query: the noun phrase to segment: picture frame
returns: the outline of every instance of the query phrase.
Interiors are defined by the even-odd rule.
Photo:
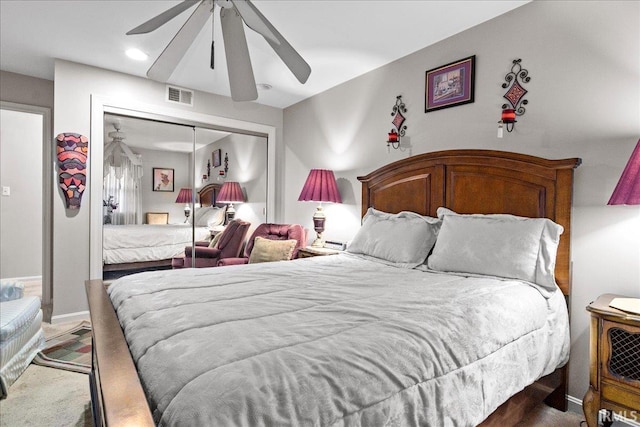
[[[221,155],[221,149],[217,149],[213,151],[212,156],[212,161],[213,167],[217,167],[221,166],[222,162]]]
[[[174,169],[170,168],[166,168],[154,167],[152,177],[153,185],[152,190],[162,192],[174,192]]]
[[[475,55],[437,67],[427,71],[425,75],[425,113],[474,102],[475,68]]]

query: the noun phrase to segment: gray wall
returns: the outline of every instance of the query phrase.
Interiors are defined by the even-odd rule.
[[[266,221],[267,191],[267,139],[263,137],[233,133],[196,151],[196,167],[195,176],[198,189],[210,183],[222,184],[226,181],[238,181],[245,192],[246,202],[234,204],[237,218],[251,223],[248,233],[249,236],[259,224]],[[212,152],[216,149],[221,149],[221,166],[214,168],[212,162],[211,175],[208,181],[201,181],[202,174],[206,174],[207,159],[212,161]],[[228,153],[228,171],[225,177],[219,176],[219,171],[224,169],[224,161],[225,153]]]
[[[42,176],[42,168],[43,120],[42,115],[3,109],[0,112],[0,185],[10,189],[10,196],[0,195],[0,278],[22,278],[42,276]]]
[[[1,243],[0,276],[4,278],[38,276],[42,274],[42,259],[40,255],[42,246],[42,203],[41,199],[42,189],[42,131],[38,134],[34,134],[28,149],[11,143],[3,138],[0,157],[1,165],[2,185],[11,185],[13,195],[0,199],[0,239]],[[22,75],[0,70],[0,101],[46,108],[53,111],[54,85],[52,81]],[[6,123],[6,116],[0,124],[4,132],[11,123]],[[42,119],[39,114],[35,119],[38,125],[42,125]],[[26,175],[30,179],[24,179]],[[53,144],[51,139],[48,143]],[[20,227],[15,226],[19,223]]]
[[[54,82],[48,80],[37,78],[0,70],[0,100],[4,101],[24,104],[49,108],[53,111],[54,103]]]
[[[640,297],[640,206],[606,206],[609,197],[640,135],[640,2],[535,1],[288,108],[284,111],[286,167],[284,193],[286,222],[299,222],[311,229],[314,206],[296,201],[305,178],[311,168],[334,169],[344,203],[325,207],[328,219],[324,238],[348,241],[359,227],[361,188],[356,176],[368,173],[387,163],[416,154],[444,149],[469,148],[506,150],[551,158],[581,157],[584,161],[575,174],[572,241],[573,285],[571,298],[572,348],[570,371],[570,394],[581,400],[588,386],[588,316],[584,307],[600,294],[608,292]],[[478,56],[474,103],[424,114],[425,71],[471,55]],[[521,58],[530,76],[527,112],[518,122],[514,132],[498,140],[496,133],[504,91],[500,85],[515,58]],[[391,109],[400,93],[408,108],[406,148],[387,153],[385,136],[391,127]]]
[[[142,156],[143,167],[142,188],[142,219],[144,222],[146,212],[169,212],[169,223],[182,223],[185,221],[184,210],[184,204],[174,203],[181,188],[192,188],[189,175],[191,154],[187,153],[157,150],[152,150],[136,148],[134,151]],[[158,168],[170,168],[174,169],[174,192],[156,192],[152,190],[153,184],[153,167]]]

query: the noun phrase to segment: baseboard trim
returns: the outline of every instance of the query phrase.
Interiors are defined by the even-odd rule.
[[[568,410],[572,412],[583,414],[582,404],[582,400],[569,395],[567,395],[568,405]],[[615,427],[617,422],[626,425],[634,427],[640,427],[640,411],[637,414],[637,420],[632,420],[621,416],[617,414],[614,414],[614,418],[615,422],[613,425]]]
[[[51,320],[51,324],[57,324],[66,322],[77,321],[81,321],[85,320],[89,321],[90,319],[89,311],[81,311],[83,312],[78,312],[60,315],[52,316]]]
[[[39,276],[29,276],[21,277],[7,278],[7,280],[14,281],[26,282],[27,281],[40,281],[42,280],[42,276],[41,275]]]

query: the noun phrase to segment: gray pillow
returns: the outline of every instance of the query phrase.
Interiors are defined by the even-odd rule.
[[[469,215],[461,215],[445,208],[438,208],[438,217],[442,219],[442,225],[434,249],[428,260],[428,268],[439,271],[478,274],[518,279],[537,284],[544,288],[552,291],[556,289],[554,273],[557,249],[563,227],[546,218],[528,218],[504,214],[488,215],[475,214]]]
[[[439,219],[420,215],[416,213],[404,211],[397,214],[392,214],[369,208],[363,219],[362,226],[347,249],[347,252],[363,255],[383,260],[389,263],[400,267],[413,268],[423,263],[434,245],[440,224]]]

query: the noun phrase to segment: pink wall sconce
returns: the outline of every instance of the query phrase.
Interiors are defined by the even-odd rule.
[[[59,184],[65,198],[65,208],[75,210],[80,208],[82,196],[86,186],[86,164],[88,152],[88,138],[82,135],[75,133],[62,133],[56,136],[56,146]]]
[[[528,70],[522,68],[521,63],[522,59],[517,59],[512,61],[512,66],[510,71],[505,77],[505,83],[502,84],[502,88],[508,88],[507,92],[502,96],[510,102],[502,105],[502,110],[501,119],[498,123],[498,138],[503,138],[503,129],[506,128],[507,132],[512,132],[517,121],[515,117],[524,115],[525,111],[524,105],[528,105],[528,101],[524,97],[528,91],[521,85],[529,82],[531,78],[528,75]]]
[[[396,98],[396,102],[392,109],[391,116],[393,116],[392,124],[394,126],[388,134],[387,147],[389,152],[391,146],[395,149],[400,148],[400,138],[405,135],[407,127],[404,123],[406,119],[402,114],[407,112],[407,110],[400,94]]]

